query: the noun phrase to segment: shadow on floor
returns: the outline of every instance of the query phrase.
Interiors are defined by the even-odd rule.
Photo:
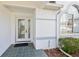
[[[29,43],[28,46],[15,47],[13,46],[15,45],[12,45],[5,51],[1,57],[47,57],[46,53],[42,50],[36,50],[33,46],[33,44]]]

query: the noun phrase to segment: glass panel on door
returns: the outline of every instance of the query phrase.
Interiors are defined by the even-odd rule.
[[[24,39],[25,37],[25,19],[18,19],[18,39]]]

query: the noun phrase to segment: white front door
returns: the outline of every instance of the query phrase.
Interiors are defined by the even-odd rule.
[[[16,41],[24,42],[25,41],[29,41],[30,39],[30,19],[26,17],[16,17]]]

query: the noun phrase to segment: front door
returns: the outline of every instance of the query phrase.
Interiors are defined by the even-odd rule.
[[[31,40],[30,39],[30,19],[26,17],[17,17],[16,20],[16,41],[22,42],[27,41]]]

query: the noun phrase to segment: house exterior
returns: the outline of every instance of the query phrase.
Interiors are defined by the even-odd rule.
[[[59,31],[59,27],[60,17],[62,13],[61,11],[63,10],[63,12],[68,8],[66,7],[70,6],[71,2],[66,3],[68,2],[65,3],[64,5],[63,1],[61,4],[57,4],[53,3],[52,4],[46,1],[38,1],[40,2],[34,1],[18,1],[20,2],[16,1],[17,2],[13,1],[12,2],[10,1],[3,1],[1,2],[0,3],[0,55],[2,55],[7,49],[11,44],[29,43],[33,43],[33,44],[36,50],[37,49],[51,49],[56,48],[58,47]],[[64,8],[62,7],[65,6]]]

